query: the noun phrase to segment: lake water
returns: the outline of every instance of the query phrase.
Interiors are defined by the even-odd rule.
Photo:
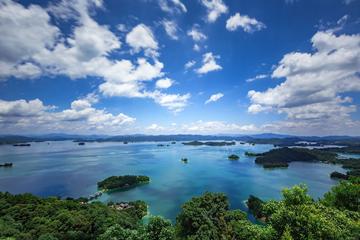
[[[241,145],[217,147],[199,146],[185,146],[180,143],[159,147],[154,142],[142,143],[132,143],[125,145],[121,143],[87,143],[84,147],[70,141],[61,142],[52,142],[32,143],[31,147],[14,147],[10,145],[0,146],[0,162],[14,162],[14,168],[0,168],[0,191],[8,191],[14,194],[28,192],[41,196],[51,196],[72,197],[89,196],[97,191],[96,182],[113,175],[148,175],[151,179],[150,184],[137,187],[130,190],[104,194],[99,200],[104,202],[111,201],[120,201],[143,200],[149,205],[149,210],[152,215],[161,215],[169,219],[174,220],[180,209],[181,205],[192,197],[199,195],[207,191],[226,193],[229,198],[231,207],[246,210],[244,202],[251,193],[263,199],[279,199],[281,195],[281,189],[295,184],[304,183],[308,185],[310,195],[316,199],[323,196],[337,181],[330,179],[329,174],[333,171],[346,172],[340,166],[317,163],[303,163],[299,162],[291,163],[288,169],[281,169],[267,170],[254,163],[254,158],[244,156],[245,151],[262,152],[272,149],[273,145]],[[228,161],[227,156],[234,153],[240,156],[240,161]],[[189,161],[186,165],[180,161],[182,157],[188,157]]]

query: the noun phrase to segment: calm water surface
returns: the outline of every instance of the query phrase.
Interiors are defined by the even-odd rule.
[[[280,190],[285,187],[289,187],[295,184],[304,183],[308,185],[310,194],[315,198],[319,198],[333,186],[337,181],[330,179],[329,174],[333,171],[345,172],[340,166],[317,163],[291,163],[288,169],[266,170],[254,163],[254,158],[244,156],[245,151],[260,152],[268,151],[273,145],[239,145],[222,147],[194,146],[185,146],[179,143],[166,147],[158,147],[156,143],[133,143],[126,145],[119,143],[87,143],[84,147],[70,141],[62,142],[52,142],[32,143],[31,147],[0,146],[0,162],[13,162],[15,167],[7,169],[0,167],[0,191],[8,191],[12,193],[19,193],[30,192],[39,196],[86,197],[97,191],[96,183],[105,178],[112,175],[124,175],[128,174],[145,175],[151,177],[151,183],[126,191],[122,191],[103,195],[99,200],[104,202],[111,201],[118,201],[145,200],[149,206],[149,210],[152,215],[161,215],[169,219],[174,220],[182,204],[194,196],[200,195],[206,191],[224,192],[228,195],[232,208],[246,209],[244,201],[252,194],[264,199],[279,199],[281,195]],[[228,161],[227,156],[233,153],[240,156],[240,161]],[[189,158],[189,164],[184,164],[179,160],[183,157]]]

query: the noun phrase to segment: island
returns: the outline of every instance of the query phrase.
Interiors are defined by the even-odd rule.
[[[256,157],[264,155],[261,153],[255,153],[246,151],[245,154],[247,156],[252,157]]]
[[[232,154],[228,156],[228,159],[231,160],[238,160],[239,158],[239,156],[234,154]]]
[[[229,142],[225,141],[220,142],[214,141],[216,142],[205,142],[195,141],[191,141],[189,142],[185,142],[181,143],[184,145],[197,146],[203,146],[201,145],[210,146],[229,146],[234,145],[237,143],[233,141]]]
[[[5,164],[0,164],[0,167],[5,167],[6,168],[14,166],[13,165],[13,163],[3,163]]]
[[[28,143],[19,143],[17,144],[13,144],[13,146],[18,147],[28,147],[32,145]]]
[[[103,191],[109,191],[125,189],[134,187],[142,184],[146,184],[150,182],[150,178],[147,176],[123,175],[125,176],[112,176],[105,179],[97,183],[99,189]]]
[[[346,174],[347,177],[354,176],[360,176],[360,159],[351,158],[347,159],[339,159],[337,154],[331,150],[327,149],[318,149],[298,148],[294,148],[285,147],[281,148],[273,149],[267,152],[259,154],[258,155],[255,160],[255,163],[258,164],[263,165],[264,168],[287,168],[289,163],[298,161],[299,162],[318,162],[330,164],[341,164],[343,168],[348,170]],[[341,175],[333,173],[335,174],[331,178],[337,178]],[[344,176],[339,178],[344,179]]]
[[[340,173],[340,172],[335,171],[331,173],[330,176],[331,178],[336,179],[344,179],[346,180],[350,177],[346,174]]]
[[[188,164],[188,159],[186,158],[182,158],[181,161],[186,164],[187,162]]]
[[[306,162],[327,162],[325,163],[335,162],[337,158],[337,154],[331,152],[323,151],[315,149],[297,148],[291,148],[286,147],[282,148],[273,149],[258,156],[255,160],[255,164],[260,164],[267,168],[283,167],[287,167],[288,163],[297,161]]]

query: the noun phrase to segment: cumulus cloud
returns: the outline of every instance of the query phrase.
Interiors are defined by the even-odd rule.
[[[157,59],[158,53],[158,43],[150,28],[143,24],[136,25],[126,36],[125,40],[135,54],[144,52],[145,57],[138,57],[135,63],[129,60],[109,58],[111,54],[119,50],[122,46],[121,42],[108,26],[98,24],[90,15],[90,11],[96,8],[103,8],[103,2],[98,0],[79,0],[59,1],[45,9],[35,5],[24,6],[12,1],[0,1],[0,33],[3,37],[0,43],[0,49],[2,53],[0,57],[0,79],[5,80],[10,77],[25,78],[34,78],[44,75],[64,75],[74,79],[85,78],[89,76],[98,77],[104,81],[99,85],[99,92],[106,96],[135,97],[149,97],[146,93],[146,82],[154,80],[163,76],[164,64]],[[55,17],[64,20],[74,20],[75,24],[71,33],[65,36],[56,26],[52,25],[49,13]],[[126,29],[121,25],[121,30]]]
[[[176,13],[186,13],[187,11],[187,9],[185,5],[179,0],[159,0],[159,5],[161,9],[165,12],[173,14]]]
[[[207,20],[210,22],[215,22],[220,15],[228,12],[228,7],[224,4],[222,0],[201,0],[202,4],[206,7],[208,15],[207,16]]]
[[[217,64],[216,59],[220,58],[219,56],[213,55],[213,53],[212,52],[208,52],[203,55],[203,61],[202,59],[203,64],[201,67],[195,70],[198,74],[205,74],[212,71],[217,71],[222,69],[222,67],[221,66]]]
[[[259,130],[256,126],[252,124],[244,125],[233,123],[228,123],[220,121],[204,121],[200,120],[195,122],[187,124],[183,124],[181,127],[181,131],[185,133],[191,133],[193,134],[197,133],[204,134],[209,134],[230,133],[232,134],[237,133],[249,133],[256,132]]]
[[[178,27],[175,21],[169,20],[164,20],[162,21],[161,22],[162,26],[164,27],[165,31],[170,38],[174,40],[178,40],[179,39],[177,35]]]
[[[144,24],[140,24],[136,26],[126,35],[126,43],[130,45],[133,49],[135,53],[140,52],[140,50],[144,50],[148,52],[152,53],[158,49],[158,44],[150,28]]]
[[[272,78],[285,78],[285,81],[275,87],[262,92],[252,90],[248,92],[251,103],[248,110],[253,113],[274,110],[280,113],[284,113],[288,117],[289,122],[300,121],[307,124],[315,129],[320,126],[327,128],[333,128],[333,125],[348,126],[358,124],[351,117],[351,113],[356,112],[356,106],[351,103],[352,99],[344,94],[351,92],[360,92],[360,77],[359,73],[360,65],[360,34],[348,35],[344,34],[338,35],[330,31],[320,31],[315,34],[311,40],[314,51],[313,53],[292,52],[285,55],[280,62],[272,74]]]
[[[250,33],[261,30],[266,27],[263,23],[257,20],[246,15],[241,16],[239,13],[237,13],[233,16],[232,16],[227,20],[226,25],[226,29],[230,31],[234,31],[238,29],[240,27],[246,32]]]
[[[215,102],[222,98],[224,95],[223,93],[217,93],[210,96],[210,98],[204,103],[207,104],[213,102]]]
[[[53,47],[59,34],[59,29],[55,26],[51,25],[49,15],[45,10],[40,7],[35,5],[30,5],[27,9],[20,4],[12,1],[0,1],[0,33],[1,37],[0,46],[0,69],[1,67],[0,78],[5,78],[11,76],[20,77],[18,78],[35,77],[40,75],[41,71],[37,66],[32,63],[28,62],[34,54],[45,48],[49,48]]]
[[[31,132],[32,126],[37,126],[37,132],[49,132],[62,130],[68,132],[86,132],[90,131],[97,132],[97,131],[111,133],[121,132],[124,125],[132,124],[137,120],[122,113],[116,115],[109,113],[103,109],[97,109],[92,105],[98,102],[97,96],[91,94],[83,98],[73,101],[70,108],[60,111],[55,111],[55,107],[44,105],[42,101],[37,99],[27,101],[22,99],[21,100],[9,101],[0,100],[0,125],[4,132]]]
[[[175,113],[177,113],[183,111],[184,109],[188,104],[188,100],[190,99],[191,95],[188,93],[183,95],[179,94],[171,94],[163,93],[157,90],[153,92],[148,92],[147,91],[146,96],[152,98],[157,103],[162,106],[167,108],[171,111]]]
[[[174,81],[169,78],[163,78],[165,79],[160,79],[156,81],[156,88],[162,89],[166,89],[172,86],[174,82]]]
[[[200,41],[208,39],[206,38],[208,37],[199,30],[199,26],[198,25],[194,25],[189,31],[188,29],[187,35],[191,37],[194,41]]]

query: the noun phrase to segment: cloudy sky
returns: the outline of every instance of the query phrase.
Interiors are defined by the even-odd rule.
[[[360,11],[360,0],[251,0],[84,0],[22,1],[0,0],[0,134],[69,133],[92,134],[132,134],[136,133],[157,134],[183,133],[210,134],[222,133],[243,134],[269,132],[304,135],[360,135]]]

